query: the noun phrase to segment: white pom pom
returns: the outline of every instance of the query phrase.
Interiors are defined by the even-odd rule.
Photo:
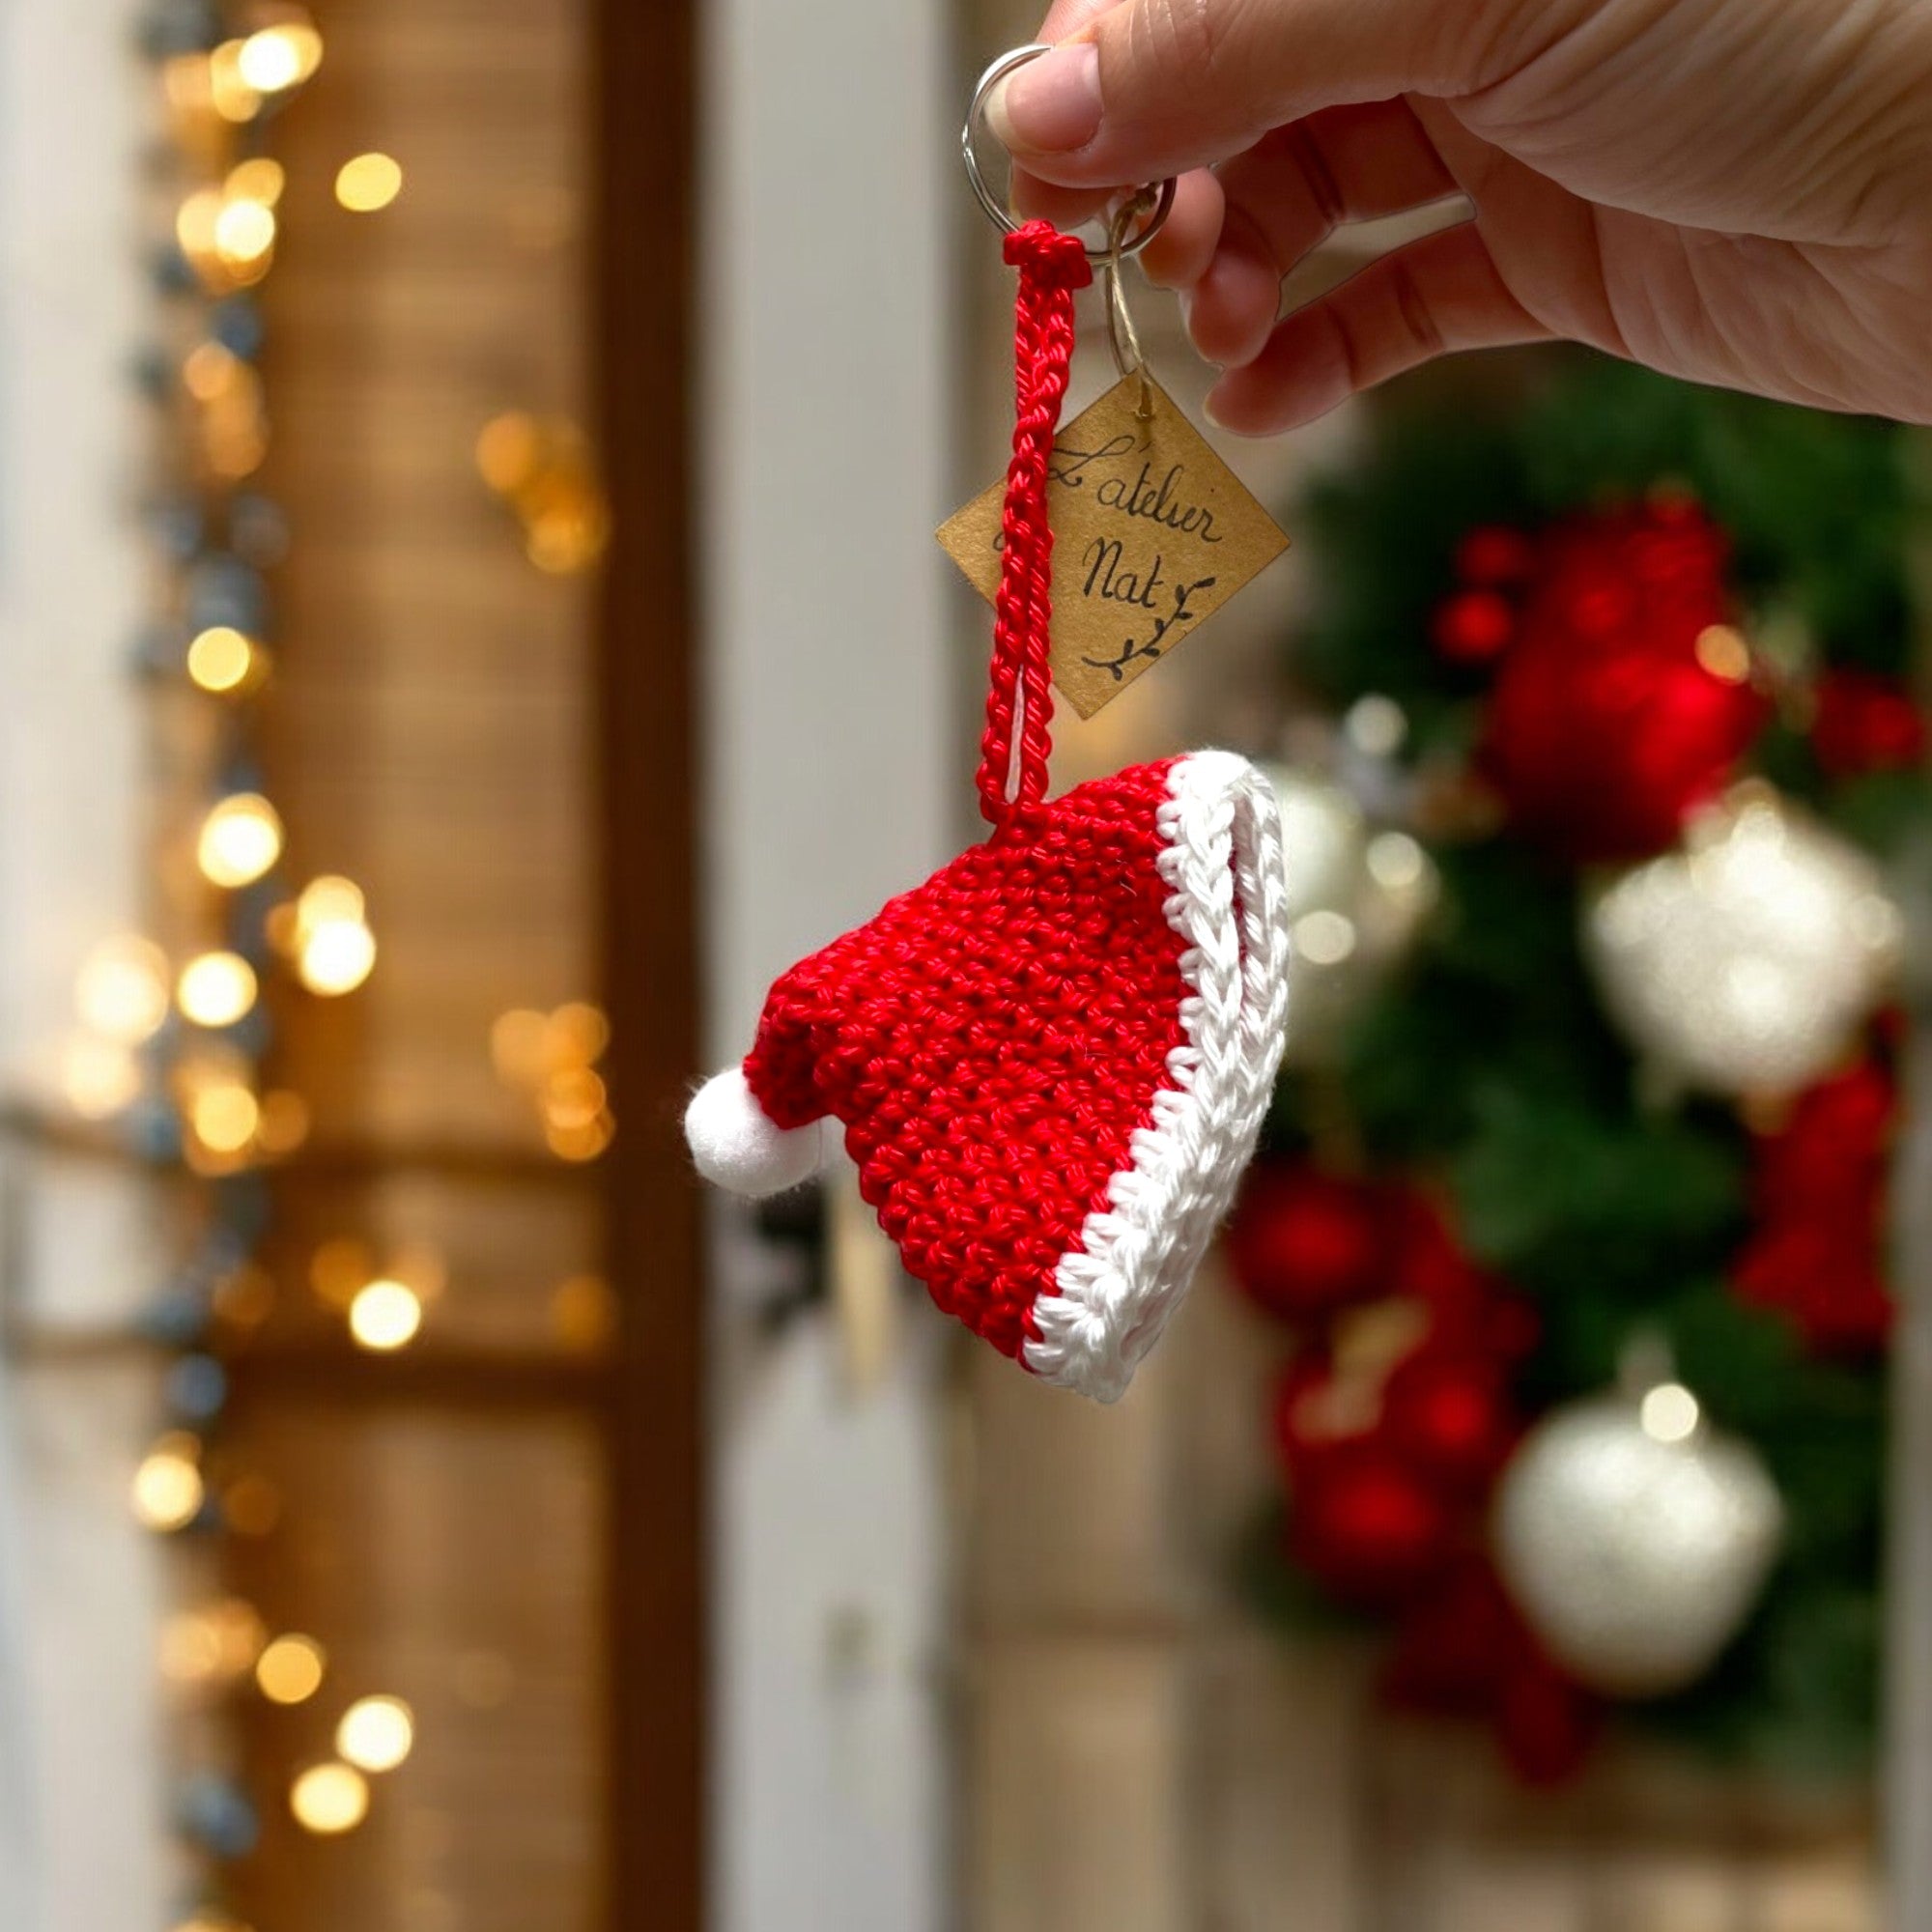
[[[710,1078],[692,1099],[685,1116],[685,1133],[696,1168],[707,1180],[740,1195],[758,1198],[796,1186],[817,1173],[826,1154],[822,1122],[792,1129],[781,1129],[764,1113],[738,1066]]]

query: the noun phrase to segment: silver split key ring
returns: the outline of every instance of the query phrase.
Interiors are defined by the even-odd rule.
[[[998,57],[982,73],[974,91],[961,134],[961,152],[968,179],[978,201],[989,218],[1005,232],[1012,233],[1021,225],[1005,203],[990,189],[975,151],[986,99],[995,85],[1018,68],[1053,50],[1043,43],[1034,43],[1015,48]],[[1090,261],[1097,264],[1135,256],[1161,230],[1173,209],[1178,182],[1172,176],[1157,185],[1139,190],[1139,198],[1148,202],[1148,211],[1140,226],[1129,236],[1097,248],[1090,244],[1085,248]]]

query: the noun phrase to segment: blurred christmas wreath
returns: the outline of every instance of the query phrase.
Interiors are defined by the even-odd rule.
[[[1891,429],[1666,384],[1619,364],[1535,363],[1530,396],[1484,420],[1389,413],[1372,460],[1315,501],[1325,593],[1291,666],[1302,705],[1275,778],[1285,810],[1298,969],[1289,1071],[1226,1244],[1234,1277],[1293,1337],[1272,1417],[1284,1498],[1256,1545],[1255,1586],[1283,1614],[1338,1613],[1389,1629],[1385,1690],[1403,1704],[1484,1720],[1526,1777],[1564,1776],[1618,1709],[1759,1765],[1825,1774],[1866,1762],[1875,1714],[1886,1423],[1888,1150],[1897,1130],[1894,998],[1903,930],[1888,869],[1932,829],[1923,719],[1907,687],[1912,445]]]

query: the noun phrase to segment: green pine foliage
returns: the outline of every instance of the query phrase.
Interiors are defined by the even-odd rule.
[[[1628,1047],[1605,1021],[1578,951],[1578,880],[1502,835],[1432,848],[1442,878],[1439,906],[1406,970],[1354,1023],[1340,1071],[1350,1114],[1372,1167],[1445,1178],[1470,1248],[1537,1304],[1544,1335],[1519,1384],[1531,1409],[1604,1389],[1634,1325],[1662,1328],[1682,1373],[1719,1424],[1754,1440],[1790,1510],[1787,1552],[1753,1622],[1707,1682],[1645,1715],[1717,1752],[1787,1771],[1831,1775],[1869,1763],[1876,1698],[1886,1412],[1884,1364],[1818,1360],[1782,1319],[1738,1302],[1724,1273],[1750,1223],[1750,1137],[1730,1107],[1650,1094]],[[1310,519],[1324,592],[1291,670],[1315,700],[1336,714],[1370,692],[1396,698],[1410,723],[1406,755],[1424,761],[1460,755],[1470,742],[1485,674],[1448,664],[1431,643],[1431,616],[1451,587],[1458,540],[1480,524],[1535,529],[1568,514],[1671,486],[1690,490],[1729,532],[1749,633],[1799,675],[1830,663],[1904,675],[1912,646],[1907,544],[1915,499],[1905,439],[1890,428],[1666,382],[1631,367],[1563,352],[1527,357],[1523,398],[1485,412],[1387,412],[1373,462],[1319,490]],[[1765,774],[1882,853],[1932,819],[1923,779],[1901,773],[1828,787],[1800,731],[1773,726],[1756,761]],[[1291,1083],[1270,1129],[1277,1144],[1293,1143],[1302,1096]]]

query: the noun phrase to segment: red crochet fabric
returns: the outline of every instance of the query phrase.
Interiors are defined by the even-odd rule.
[[[1049,669],[1053,535],[1046,503],[1049,466],[1075,337],[1074,292],[1092,282],[1092,270],[1083,244],[1041,221],[1029,222],[1006,239],[1005,259],[1020,269],[1015,335],[1016,420],[1003,508],[1002,571],[997,602],[987,714],[978,783],[982,815],[997,829],[1045,797],[1052,703]],[[1017,773],[1012,772],[1016,708],[1019,732]]]
[[[936,1302],[1010,1356],[1036,1336],[1034,1302],[1054,1291],[1055,1270],[1128,1160],[1133,1130],[1150,1123],[1151,1094],[1168,1082],[1167,1058],[1181,1040],[1181,941],[1165,917],[1155,813],[1168,794],[1169,760],[1087,784],[1037,811],[1025,841],[999,838],[975,848],[781,979],[774,986],[744,1075],[777,1125],[797,1127],[829,1114],[842,1120],[865,1197]]]
[[[685,1116],[695,1158],[709,1179],[753,1195],[799,1184],[825,1159],[822,1123],[837,1118],[879,1221],[939,1305],[1046,1380],[1114,1401],[1179,1301],[1255,1143],[1284,1039],[1288,944],[1278,814],[1266,781],[1233,753],[1207,752],[1132,769],[1047,803],[1051,531],[1045,504],[1048,466],[1073,340],[1073,291],[1092,277],[1081,244],[1036,222],[1009,237],[1007,257],[1021,269],[1016,328],[1017,421],[1005,502],[1003,565],[978,795],[992,837],[781,979],[771,990],[751,1053],[699,1089]]]

